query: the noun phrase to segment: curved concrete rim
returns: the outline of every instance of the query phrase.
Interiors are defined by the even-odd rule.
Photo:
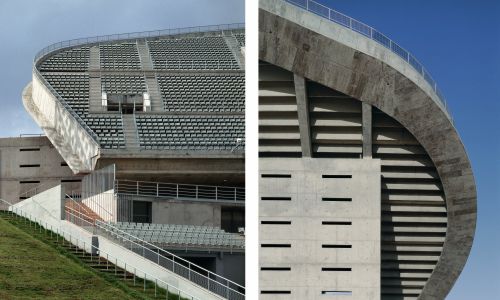
[[[443,300],[453,286],[464,266],[470,253],[475,230],[477,213],[476,188],[471,166],[464,147],[459,136],[450,120],[429,94],[405,76],[380,60],[347,46],[280,16],[279,9],[273,13],[259,8],[259,59],[280,67],[374,106],[381,110],[399,122],[412,133],[426,151],[436,167],[442,183],[446,199],[448,226],[442,253],[436,266],[418,299]],[[297,14],[308,13],[297,9]]]

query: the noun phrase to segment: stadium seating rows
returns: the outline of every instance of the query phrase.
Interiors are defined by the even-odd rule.
[[[52,56],[43,62],[39,68],[42,71],[84,71],[88,70],[89,65],[90,53],[90,47],[80,47],[60,52]]]
[[[245,81],[243,76],[239,75],[168,75],[166,76],[158,76],[158,81],[163,99],[164,105],[166,111],[175,111],[192,112],[196,111],[213,112],[243,112],[245,105]]]
[[[155,69],[224,69],[228,70],[235,69],[240,69],[224,39],[222,36],[206,36],[204,37],[178,38],[171,38],[148,42],[150,53],[153,63]]]
[[[122,43],[118,44],[100,44],[100,60],[101,68],[106,69],[141,69],[139,54],[135,43]]]
[[[245,35],[241,33],[237,34],[234,34],[234,35],[238,42],[240,46],[240,47],[244,47],[245,45]]]
[[[103,75],[101,77],[102,91],[111,94],[142,94],[143,92],[147,92],[144,76],[122,75]]]
[[[124,222],[110,223],[112,226],[133,236],[151,243],[164,245],[187,246],[205,247],[209,248],[216,247],[226,247],[239,248],[243,249],[245,244],[244,236],[238,234],[226,232],[219,228],[208,226],[182,225],[166,224],[131,223]],[[113,231],[110,225],[106,228]]]
[[[173,116],[151,115],[146,115],[142,116],[137,116],[137,124],[140,136],[140,146],[149,149],[188,150],[231,150],[236,144],[236,138],[244,138],[244,116],[187,116],[183,115]]]

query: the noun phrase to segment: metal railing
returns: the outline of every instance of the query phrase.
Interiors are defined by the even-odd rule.
[[[128,273],[133,275],[134,285],[136,284],[136,277],[143,278],[144,288],[145,292],[147,288],[147,280],[154,284],[155,298],[159,292],[158,287],[162,287],[166,290],[165,297],[168,298],[168,295],[177,294],[179,300],[183,299],[202,300],[190,294],[181,290],[174,286],[169,284],[161,279],[150,274],[136,267],[128,261],[124,261],[92,244],[81,239],[59,228],[55,228],[47,223],[18,208],[11,208],[10,211],[18,216],[29,220],[39,227],[41,233],[43,229],[46,234],[55,234],[57,241],[59,241],[59,237],[80,249],[81,249],[82,253],[89,253],[92,261],[96,255],[96,263],[106,265],[109,269],[109,263],[114,265],[116,275],[119,267],[124,270],[124,277],[126,277]],[[105,258],[106,262],[102,262],[101,258]],[[0,200],[5,202],[7,202],[1,199]]]
[[[226,60],[219,60],[221,59],[214,60],[210,60],[202,59],[198,60],[186,59],[169,59],[160,64],[159,68],[167,70],[221,70],[228,71],[226,67],[235,67],[229,70],[240,70],[240,69],[236,61]]]
[[[112,239],[119,242],[122,246],[172,272],[187,279],[196,284],[210,291],[228,299],[243,300],[245,297],[245,288],[234,282],[186,260],[172,253],[160,248],[153,244],[149,243],[115,227],[111,224],[96,220],[95,224],[98,234],[105,234]]]
[[[169,29],[139,32],[107,35],[82,38],[63,41],[49,45],[38,52],[34,59],[35,64],[42,57],[49,53],[60,49],[73,47],[82,45],[89,44],[122,40],[142,39],[147,38],[153,38],[163,36],[206,32],[215,31],[243,29],[244,27],[244,23],[234,23],[230,24],[226,24],[203,26]]]
[[[115,180],[115,193],[120,194],[125,194],[143,196],[165,197],[169,197],[181,199],[191,199],[203,201],[210,201],[241,202],[245,202],[245,189],[237,187],[212,186],[204,185],[197,185],[153,182],[121,180]]]
[[[437,85],[437,84],[430,74],[424,67],[411,53],[389,38],[377,30],[367,25],[348,16],[315,1],[309,0],[282,0],[311,12],[319,16],[341,25],[367,37],[375,41],[390,50],[404,60],[420,74],[431,87],[436,94],[442,105],[442,107],[447,113],[451,120],[451,115],[448,110],[446,100]]]

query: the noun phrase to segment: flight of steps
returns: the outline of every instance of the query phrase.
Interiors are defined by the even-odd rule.
[[[144,70],[153,70],[153,66],[150,55],[149,49],[145,40],[138,40],[137,43],[137,47],[140,59],[141,65],[141,69]]]
[[[32,222],[27,219],[5,211],[0,211],[0,217],[37,239],[40,240],[74,260],[76,260],[95,271],[101,277],[111,283],[120,283],[122,289],[129,293],[137,299],[157,299],[180,300],[188,300],[157,286],[154,282],[138,277],[139,271],[135,274],[127,271],[113,263],[113,260],[110,256],[109,260],[94,254],[88,253],[72,244],[55,233]]]
[[[98,45],[96,45],[91,47],[90,48],[90,53],[89,66],[89,70],[99,70],[100,68],[100,50]]]
[[[151,111],[156,112],[160,111],[164,111],[164,105],[163,101],[155,74],[145,74],[145,79],[147,87],[148,92],[150,96],[151,102]]]
[[[236,38],[229,32],[225,32],[224,35],[224,39],[227,45],[231,51],[234,57],[240,68],[240,69],[244,69],[245,61],[244,62],[244,57],[241,51],[241,48]]]
[[[89,108],[90,112],[97,112],[104,111],[105,109],[102,105],[102,91],[100,74],[96,73],[90,73],[89,76],[89,82],[90,86],[89,95]]]
[[[125,146],[127,150],[137,151],[140,150],[140,145],[138,139],[137,130],[135,122],[135,115],[133,114],[124,114],[122,115],[123,125],[123,130],[125,141]]]

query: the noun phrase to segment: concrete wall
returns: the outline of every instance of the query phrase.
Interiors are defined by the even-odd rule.
[[[74,173],[82,173],[89,172],[94,168],[99,152],[99,146],[68,111],[62,105],[59,101],[43,83],[35,73],[33,77],[32,85],[28,85],[23,93],[23,100],[26,108],[38,124],[45,132],[51,141],[58,149],[60,154],[63,156]]]
[[[259,267],[264,268],[290,268],[290,270],[260,270],[260,299],[323,299],[322,291],[352,291],[352,299],[380,299],[380,226],[381,220],[380,159],[360,159],[282,158],[260,158],[259,194],[260,246],[260,258]],[[325,225],[324,221],[328,222],[349,221],[352,225]],[[323,271],[322,268],[351,268],[353,271]],[[322,175],[349,175],[353,178],[323,178]],[[288,221],[292,224],[262,224],[263,221]],[[290,291],[290,294],[262,294],[263,291]],[[261,197],[289,197],[291,200],[265,200]],[[349,245],[353,248],[326,248],[322,245]],[[350,201],[324,201],[323,198],[350,198]],[[289,244],[289,247],[263,247],[262,244]],[[262,177],[262,173],[269,176],[290,174],[290,178],[276,177]]]
[[[217,204],[181,201],[168,201],[160,199],[153,201],[152,208],[153,215],[152,216],[152,223],[168,224],[166,223],[173,224],[198,225],[221,227],[221,206]]]
[[[181,290],[201,300],[222,299],[221,297],[210,292],[196,285],[182,277],[163,268],[157,264],[135,253],[112,242],[101,236],[99,236],[99,247],[101,251],[101,256],[106,257],[105,253],[109,253],[118,259],[118,266],[125,268],[132,273],[136,272],[138,276],[143,277],[142,272],[145,272],[163,281],[172,286],[177,287]],[[125,266],[124,262],[130,262],[132,265]]]
[[[98,215],[105,221],[107,222],[109,221],[116,222],[117,210],[117,200],[114,194],[114,190],[112,188],[111,190],[98,194],[82,200],[82,202]]]
[[[41,185],[46,188],[62,184],[67,192],[78,191],[80,182],[65,182],[61,183],[61,180],[80,180],[82,176],[75,176],[65,162],[58,152],[50,142],[47,137],[40,136],[38,137],[30,137],[0,138],[0,197],[12,203],[20,202],[20,195]],[[21,165],[41,165],[38,167],[21,167]],[[25,197],[30,195],[21,195]],[[0,208],[4,207],[0,204]]]

